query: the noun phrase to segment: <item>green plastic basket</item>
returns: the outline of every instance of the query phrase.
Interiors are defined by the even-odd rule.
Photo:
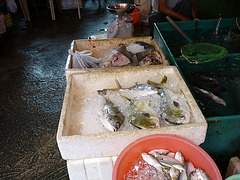
[[[227,49],[223,47],[214,44],[206,43],[198,43],[194,44],[190,44],[183,46],[181,50],[182,56],[183,57],[188,61],[191,63],[196,64],[204,63],[219,59],[224,57],[229,54],[228,53]]]

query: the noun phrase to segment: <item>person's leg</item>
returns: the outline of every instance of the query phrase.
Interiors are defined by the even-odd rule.
[[[181,2],[176,5],[172,10],[173,10],[182,14],[185,16],[192,18],[192,6],[193,8],[192,0],[181,0]],[[150,14],[149,21],[150,29],[150,33],[151,37],[153,35],[154,27],[154,23],[159,22],[167,22],[166,17],[167,16],[163,14],[158,12],[158,13],[156,12],[151,15]],[[179,21],[179,19],[173,18],[171,18],[175,21]]]
[[[193,7],[192,0],[181,0],[181,2],[176,5],[172,10],[173,10],[180,13],[185,16],[192,18],[192,9]]]
[[[151,36],[153,36],[154,28],[154,23],[161,22],[165,22],[167,21],[164,14],[157,12],[155,12],[151,14],[149,18],[150,33]]]

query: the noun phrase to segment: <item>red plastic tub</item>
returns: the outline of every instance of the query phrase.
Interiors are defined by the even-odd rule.
[[[136,160],[140,157],[142,152],[148,152],[155,149],[167,149],[172,152],[181,151],[184,157],[185,157],[185,161],[191,161],[196,168],[202,168],[209,176],[213,180],[222,180],[222,178],[219,170],[215,163],[212,159],[202,148],[198,146],[186,139],[175,135],[161,134],[146,136],[135,141],[127,146],[120,154],[117,159],[113,169],[112,180],[122,180],[125,174],[127,173],[134,162]]]
[[[140,17],[141,9],[137,8],[135,8],[133,12],[130,14],[128,15],[133,18],[133,24],[137,23],[138,22]]]

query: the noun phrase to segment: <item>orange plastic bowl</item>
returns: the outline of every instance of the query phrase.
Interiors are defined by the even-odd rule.
[[[202,168],[209,176],[213,180],[222,180],[222,178],[219,170],[215,163],[212,159],[203,149],[186,139],[175,135],[161,134],[152,135],[146,136],[135,141],[127,146],[120,154],[117,159],[113,169],[112,180],[122,180],[124,176],[129,170],[133,163],[140,157],[142,152],[148,152],[155,149],[167,149],[172,152],[181,151],[186,161],[191,161],[196,168]]]
[[[138,22],[140,17],[141,9],[137,8],[135,8],[133,12],[130,14],[128,15],[133,18],[133,24],[137,23]]]

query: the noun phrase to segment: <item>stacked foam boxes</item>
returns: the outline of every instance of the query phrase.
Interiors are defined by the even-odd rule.
[[[103,57],[107,50],[115,48],[120,44],[129,44],[136,41],[143,41],[152,44],[162,53],[163,61],[163,65],[154,65],[146,67],[133,67],[111,68],[79,69],[71,69],[71,63],[72,59],[69,55],[66,66],[67,86],[57,134],[57,141],[63,159],[67,160],[68,171],[70,179],[98,179],[111,180],[114,163],[117,157],[126,146],[135,140],[144,136],[152,134],[175,134],[189,139],[197,144],[203,143],[205,139],[207,128],[207,123],[202,113],[198,107],[188,88],[176,67],[170,66],[161,50],[154,40],[151,40],[151,37],[141,37],[137,38],[112,39],[104,40],[77,40],[72,42],[72,51],[92,50],[94,57]],[[96,126],[96,120],[93,114],[86,114],[86,109],[82,109],[85,99],[92,99],[97,95],[97,89],[113,88],[116,79],[120,82],[123,87],[129,87],[137,83],[145,83],[149,80],[158,82],[165,76],[167,76],[167,83],[176,84],[183,93],[186,99],[190,109],[190,114],[191,120],[189,124],[174,126],[162,127],[155,129],[147,129],[112,132],[107,131],[100,132]]]

